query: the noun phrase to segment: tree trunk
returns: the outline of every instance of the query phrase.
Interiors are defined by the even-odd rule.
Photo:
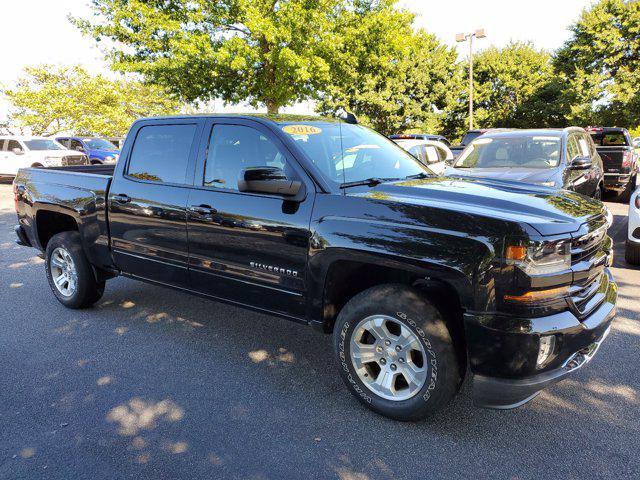
[[[275,101],[271,100],[268,100],[264,103],[266,103],[267,109],[267,113],[270,115],[277,115],[279,112],[279,106]]]

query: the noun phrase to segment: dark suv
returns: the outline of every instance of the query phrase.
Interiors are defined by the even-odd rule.
[[[447,170],[446,175],[453,176],[478,177],[521,182],[555,188],[572,190],[587,196],[600,199],[602,194],[604,181],[602,161],[590,137],[584,129],[577,127],[570,127],[562,130],[545,129],[537,130],[519,130],[488,133],[472,142],[455,161],[452,167]]]

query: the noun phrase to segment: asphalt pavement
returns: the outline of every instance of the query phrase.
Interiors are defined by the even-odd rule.
[[[108,281],[105,295],[95,308],[81,311],[66,310],[51,294],[37,250],[15,246],[13,231],[15,216],[10,185],[0,185],[0,479],[196,479],[294,479],[333,478],[348,480],[424,478],[523,479],[554,478],[639,478],[640,462],[640,271],[624,263],[624,243],[627,205],[608,202],[615,218],[610,232],[616,241],[614,276],[620,285],[618,314],[609,337],[591,364],[519,409],[508,411],[483,410],[473,407],[468,383],[450,407],[434,419],[418,423],[399,423],[377,415],[362,407],[344,388],[334,364],[329,337],[304,326],[123,278]]]

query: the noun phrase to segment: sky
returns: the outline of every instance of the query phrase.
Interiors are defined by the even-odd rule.
[[[551,50],[560,46],[570,36],[567,28],[579,15],[582,9],[592,4],[593,0],[482,0],[400,0],[399,4],[417,14],[415,25],[423,28],[439,37],[441,41],[450,45],[455,45],[455,34],[485,28],[488,37],[473,43],[478,50],[492,46],[502,47],[512,41],[532,41],[536,47]],[[87,0],[3,0],[2,25],[0,29],[0,42],[3,60],[0,69],[0,85],[11,88],[25,66],[45,63],[69,65],[79,63],[92,72],[109,72],[108,66],[92,38],[85,37],[66,19],[69,14],[82,17],[90,14]],[[292,111],[305,113],[313,107],[309,101],[296,107]],[[8,105],[0,98],[0,119],[6,118]],[[214,107],[221,110],[222,104],[215,101]],[[247,107],[237,107],[245,111]]]

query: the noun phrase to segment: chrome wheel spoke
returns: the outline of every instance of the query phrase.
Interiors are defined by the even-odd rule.
[[[352,356],[358,368],[364,364],[375,362],[377,359],[377,354],[375,345],[363,344],[356,342],[352,342]]]
[[[379,374],[374,383],[377,387],[388,395],[392,395],[395,393],[394,384],[395,378],[397,374],[385,368],[386,369],[381,370]]]

